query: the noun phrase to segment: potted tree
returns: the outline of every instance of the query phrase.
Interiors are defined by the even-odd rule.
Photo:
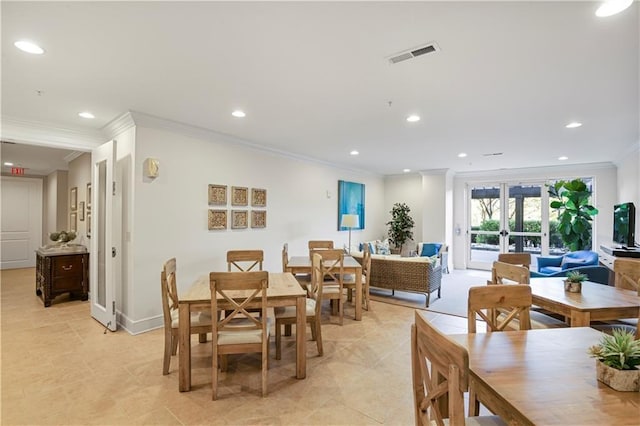
[[[591,192],[583,180],[579,179],[575,179],[571,181],[561,180],[552,185],[548,186],[548,192],[550,196],[556,199],[549,204],[551,208],[557,209],[558,213],[558,224],[557,229],[561,236],[563,242],[570,251],[586,250],[590,250],[592,245],[591,234],[592,224],[592,217],[598,213],[598,210],[590,204]]]
[[[576,293],[580,293],[583,281],[587,280],[588,276],[577,271],[571,271],[567,273],[566,278],[564,282],[564,289],[569,292]]]
[[[415,225],[415,223],[411,216],[409,215],[410,209],[405,203],[395,203],[391,211],[392,219],[385,224],[389,226],[388,233],[390,242],[399,250],[401,255],[406,257],[407,253],[402,250],[405,243],[413,238],[413,234],[412,230]]]
[[[601,340],[600,344],[591,347],[588,351],[591,356],[597,359],[596,365],[597,373],[597,379],[612,388],[619,391],[640,391],[640,371],[637,366],[640,365],[640,340],[634,340],[634,334],[628,331],[621,329],[614,329],[612,335],[604,335]]]

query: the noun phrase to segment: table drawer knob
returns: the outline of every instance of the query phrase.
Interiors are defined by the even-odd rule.
[[[72,270],[73,266],[74,265],[69,265],[65,266],[62,266],[62,269],[66,271],[68,271]]]

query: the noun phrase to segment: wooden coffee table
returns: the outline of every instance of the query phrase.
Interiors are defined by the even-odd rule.
[[[591,321],[613,320],[624,318],[637,318],[640,310],[640,297],[636,292],[587,281],[582,283],[582,293],[571,293],[564,290],[564,278],[532,278],[530,284],[532,291],[532,300],[533,304],[547,310],[570,318],[571,327],[588,327]]]

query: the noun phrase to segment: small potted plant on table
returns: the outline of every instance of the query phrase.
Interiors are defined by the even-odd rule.
[[[634,333],[620,329],[614,329],[612,335],[604,335],[601,340],[600,344],[591,347],[588,351],[591,356],[597,359],[596,363],[597,379],[615,390],[622,391],[640,391],[640,369],[636,366],[640,365],[640,340],[634,340]]]
[[[564,284],[565,291],[576,293],[580,293],[583,281],[587,280],[588,276],[577,271],[572,271],[567,274]]]

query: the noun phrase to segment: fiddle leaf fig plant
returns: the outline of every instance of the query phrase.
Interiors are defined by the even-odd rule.
[[[598,214],[598,210],[590,204],[591,192],[585,183],[582,179],[575,179],[571,181],[561,180],[552,185],[548,185],[548,192],[554,200],[550,203],[550,207],[557,210],[558,214],[558,230],[565,246],[572,251],[585,250],[591,249],[592,243],[592,217]]]
[[[390,242],[402,251],[402,247],[405,243],[413,238],[413,234],[412,230],[415,225],[413,218],[409,215],[410,209],[405,203],[395,203],[391,211],[392,219],[385,224],[389,226],[388,233]]]

